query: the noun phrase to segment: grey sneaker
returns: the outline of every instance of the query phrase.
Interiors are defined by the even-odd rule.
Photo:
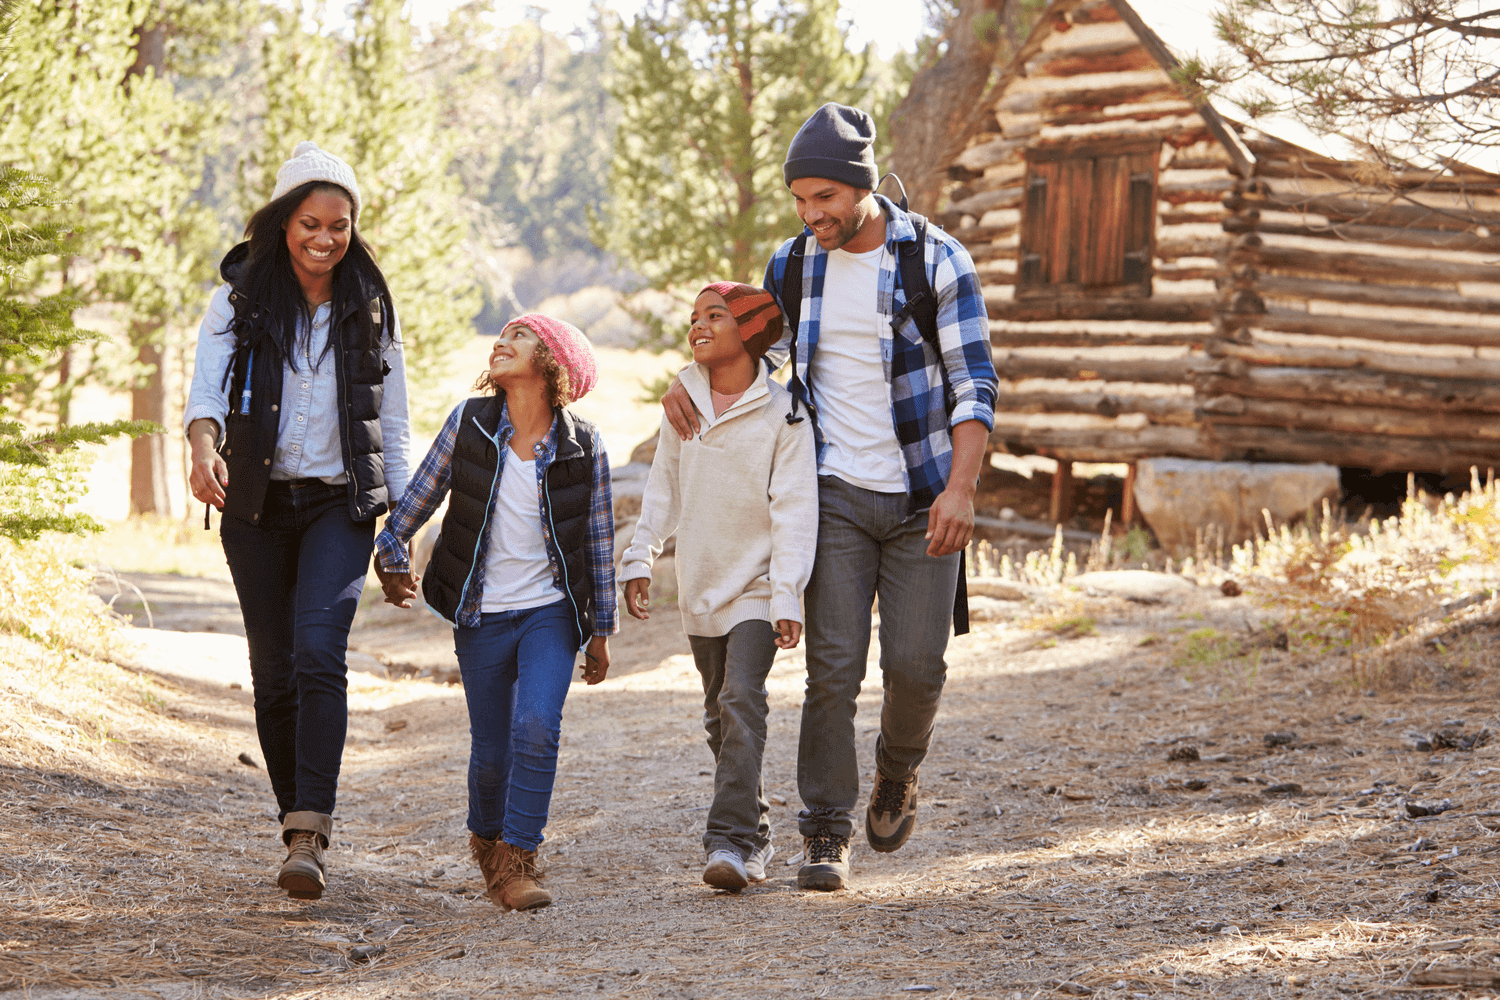
[[[748,883],[746,864],[737,852],[729,850],[717,850],[710,854],[702,876],[705,883],[716,888],[734,891],[742,890]]]
[[[866,830],[868,843],[876,852],[889,853],[898,850],[907,842],[915,826],[918,782],[916,773],[904,782],[893,780],[877,773],[876,782],[866,814]]]
[[[775,855],[774,845],[768,841],[765,845],[754,850],[745,861],[744,866],[747,878],[752,882],[761,882],[767,879],[766,867]]]
[[[848,836],[837,836],[823,827],[815,836],[804,839],[805,859],[797,874],[799,888],[823,891],[832,891],[844,888],[850,876],[849,862],[851,849]]]

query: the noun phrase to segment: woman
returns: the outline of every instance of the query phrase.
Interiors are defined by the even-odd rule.
[[[214,294],[199,332],[195,372],[185,419],[192,455],[189,485],[195,497],[222,510],[221,539],[241,605],[250,656],[257,730],[277,803],[287,855],[277,885],[296,899],[320,899],[326,884],[325,861],[347,724],[346,641],[368,568],[376,518],[401,496],[407,480],[409,435],[405,375],[397,321],[385,279],[356,228],[361,199],[353,171],[343,160],[304,141],[279,171],[272,200],[250,218],[243,241],[220,264],[224,283]]]
[[[451,494],[441,533],[422,582],[426,603],[455,626],[454,637],[471,723],[471,757],[468,776],[470,849],[487,882],[487,897],[504,910],[531,910],[551,903],[537,859],[556,775],[562,710],[579,650],[586,654],[582,677],[591,685],[604,680],[609,666],[608,636],[616,631],[612,504],[607,457],[597,429],[565,408],[592,388],[598,372],[592,346],[578,329],[552,317],[528,313],[505,326],[474,389],[484,394],[455,407],[377,540],[376,570],[388,602],[407,608],[417,593],[407,551],[412,536]]]

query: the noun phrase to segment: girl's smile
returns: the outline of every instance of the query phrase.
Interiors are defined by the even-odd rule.
[[[320,187],[308,195],[298,207],[285,227],[286,243],[294,272],[305,289],[310,282],[316,284],[327,278],[347,252],[352,227],[351,204],[348,198],[339,192]]]

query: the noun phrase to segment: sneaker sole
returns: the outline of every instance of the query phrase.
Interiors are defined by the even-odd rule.
[[[888,837],[882,837],[875,833],[873,827],[873,818],[867,811],[866,822],[867,841],[872,849],[880,853],[892,853],[900,849],[909,839],[914,829],[916,819],[915,815],[907,817],[897,828],[894,834]]]
[[[703,882],[715,888],[727,890],[737,890],[745,888],[749,881],[748,876],[742,875],[729,864],[715,864],[707,866],[703,873]]]
[[[835,891],[845,888],[846,877],[829,866],[820,865],[804,867],[798,871],[797,881],[800,888],[818,891]]]

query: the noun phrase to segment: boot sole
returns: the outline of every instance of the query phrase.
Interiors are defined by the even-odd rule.
[[[828,866],[819,865],[806,867],[798,871],[797,881],[800,888],[818,891],[836,891],[844,888],[847,880],[846,876]]]
[[[709,865],[703,872],[703,881],[708,885],[715,888],[724,890],[737,891],[746,887],[750,881],[748,874],[742,875],[730,865],[726,864]]]
[[[288,874],[280,877],[278,881],[278,887],[287,892],[291,898],[301,900],[315,900],[320,899],[324,891],[325,886],[308,876],[301,874]]]

